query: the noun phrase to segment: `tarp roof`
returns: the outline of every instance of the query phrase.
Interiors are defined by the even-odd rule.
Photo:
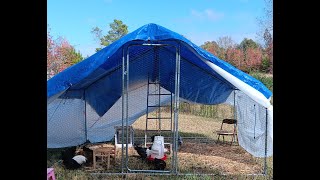
[[[127,115],[128,125],[132,125],[137,119],[148,112],[156,110],[147,108],[149,100],[147,94],[149,86],[155,89],[147,81],[159,80],[161,88],[164,93],[175,93],[176,53],[175,46],[180,52],[180,73],[179,94],[180,100],[204,104],[214,104],[227,103],[235,106],[238,123],[238,139],[241,146],[256,157],[272,156],[273,130],[273,108],[270,102],[271,92],[259,81],[199,47],[181,35],[156,24],[147,24],[130,33],[94,54],[88,58],[64,70],[47,81],[47,102],[48,106],[47,121],[48,125],[47,138],[47,148],[56,148],[72,146],[83,144],[88,140],[93,143],[112,140],[115,132],[114,126],[120,126],[123,121],[123,103],[127,104],[128,110]],[[122,61],[129,56],[129,83],[127,101],[122,96],[122,84],[123,80]],[[159,99],[158,105],[164,105],[171,101],[168,97]],[[145,43],[162,44],[168,44],[171,46],[140,46]],[[141,44],[136,46],[133,44]]]
[[[79,90],[86,89],[86,100],[95,110],[101,116],[106,113],[121,96],[122,90],[121,84],[122,80],[121,71],[116,71],[123,65],[118,62],[122,62],[123,52],[123,47],[136,42],[175,42],[180,45],[181,51],[181,58],[190,64],[190,69],[186,68],[181,70],[183,75],[180,85],[180,97],[190,101],[205,104],[218,104],[224,101],[233,89],[239,89],[268,109],[270,105],[269,100],[272,94],[261,82],[208,52],[199,47],[181,35],[159,25],[151,23],[143,26],[121,38],[88,58],[70,67],[48,80],[47,85],[47,99],[49,103],[58,97],[62,98],[65,96],[78,98],[82,97]],[[136,71],[130,71],[130,79],[136,82],[147,81],[146,77],[142,77],[139,73],[140,69]],[[172,69],[172,64],[163,62],[162,69]],[[174,53],[169,48],[160,53],[164,53],[170,54]],[[174,87],[167,87],[167,90],[174,92]],[[151,50],[147,47],[139,51],[148,51]],[[130,48],[131,52],[135,52],[135,48]],[[147,60],[142,63],[148,63]],[[192,68],[195,65],[196,69]]]

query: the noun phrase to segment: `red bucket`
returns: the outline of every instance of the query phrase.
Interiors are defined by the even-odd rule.
[[[152,161],[154,161],[154,158],[150,158],[152,157],[150,155],[147,159],[147,160]],[[167,156],[165,154],[162,159],[161,157],[161,160],[166,160],[167,158]]]

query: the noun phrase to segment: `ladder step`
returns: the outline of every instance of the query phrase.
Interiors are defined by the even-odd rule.
[[[169,117],[159,118],[149,118],[149,117],[146,119],[173,119]]]
[[[149,107],[172,107],[169,105],[164,105],[162,106],[146,106]]]
[[[145,130],[148,132],[158,132],[159,130]],[[160,130],[162,132],[172,132],[172,130]]]
[[[163,94],[147,94],[150,95],[173,95],[171,94],[165,93]]]

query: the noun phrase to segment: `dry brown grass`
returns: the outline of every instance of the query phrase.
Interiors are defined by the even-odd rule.
[[[210,138],[213,139],[217,139],[217,135],[216,135],[215,131],[220,129],[222,118],[208,118],[192,115],[184,114],[180,113],[179,116],[178,127],[179,125],[179,132],[181,136],[204,137]],[[133,122],[133,127],[135,130],[135,136],[142,137],[144,136],[145,125],[146,121],[146,116],[144,115],[139,118],[134,124]],[[147,123],[149,128],[151,126],[154,127],[159,124],[155,121],[155,120]],[[168,113],[161,113],[161,115],[165,117],[169,117],[171,115]],[[226,110],[227,112],[225,117],[232,117],[232,115]],[[226,130],[231,130],[232,126],[226,126]],[[162,124],[165,124],[164,120],[162,120]]]
[[[201,137],[211,140],[206,143],[202,143],[199,141],[183,139],[183,144],[178,152],[178,172],[183,173],[210,174],[242,175],[249,174],[259,174],[263,172],[263,164],[261,160],[253,157],[241,147],[238,145],[232,145],[224,143],[216,143],[217,136],[215,132],[220,128],[222,118],[207,118],[191,115],[183,114],[179,113],[179,134],[184,137],[188,136]],[[79,179],[92,179],[89,174],[93,172],[116,172],[116,173],[120,172],[121,160],[121,149],[118,149],[116,158],[111,160],[111,168],[107,171],[105,163],[100,164],[96,170],[94,170],[90,167],[84,167],[80,170],[68,174],[69,170],[65,170],[58,164],[55,165],[58,176],[73,179],[76,177]],[[129,148],[129,158],[128,167],[131,169],[137,169],[150,170],[153,166],[138,158],[139,156],[133,148]],[[133,125],[135,132],[135,137],[143,137],[145,128],[145,116],[141,116]],[[142,175],[136,175],[131,179],[148,179],[149,177]],[[169,157],[166,161],[167,165],[166,170],[171,170],[171,158]],[[232,117],[232,114],[226,115],[226,119]],[[163,117],[170,114],[162,113]],[[160,179],[156,177],[150,179]],[[225,138],[228,142],[230,139]],[[117,179],[116,177],[110,179]]]
[[[255,159],[238,145],[233,145],[217,143],[200,143],[195,141],[184,139],[184,142],[178,153],[179,161],[179,168],[180,172],[205,173],[239,174],[258,174],[262,172],[261,163],[257,163]],[[209,118],[179,113],[179,134],[184,137],[204,137],[215,142],[217,139],[217,135],[215,131],[220,129],[222,118]],[[135,132],[135,136],[143,136],[146,122],[146,117],[142,115],[133,125]],[[233,115],[230,109],[224,105],[220,106],[219,112],[221,116],[225,118],[232,118]],[[168,117],[170,113],[161,113],[162,116]],[[231,130],[233,126],[226,126],[226,129]],[[225,140],[230,141],[232,137],[226,137]]]
[[[211,173],[214,171],[224,174],[256,174],[262,172],[261,165],[257,163],[251,155],[238,146],[231,146],[227,144],[216,144],[194,143],[188,143],[183,144],[178,154],[179,160],[179,166],[183,172],[183,170],[187,171],[193,169],[197,173]]]
[[[183,139],[184,143],[183,144],[178,152],[178,162],[179,172],[184,173],[203,173],[226,174],[257,174],[262,173],[262,164],[259,162],[237,144],[231,145],[228,143],[215,143],[217,138],[215,131],[221,128],[221,118],[207,118],[191,115],[183,114],[179,114],[179,133],[184,137],[188,136],[199,137],[203,137],[209,140],[208,143],[201,143],[198,141],[187,139]],[[138,158],[139,156],[133,148],[129,148],[129,160],[128,167],[131,169],[139,169],[148,170],[153,168],[145,162]],[[135,136],[143,137],[144,133],[146,117],[142,116],[132,125],[135,130]],[[118,154],[109,172],[114,172],[118,171],[121,164],[121,149],[118,149]],[[166,160],[167,166],[166,170],[171,170],[171,159]],[[169,117],[170,113],[162,113],[162,116]],[[224,139],[229,142],[231,138],[227,137]],[[233,117],[230,113],[228,117]],[[157,124],[154,120],[153,125]],[[229,129],[232,129],[230,125]],[[101,170],[103,170],[102,166]]]
[[[239,146],[235,145],[230,146],[229,144],[218,144],[193,142],[185,142],[181,147],[178,153],[178,162],[179,172],[184,173],[191,173],[224,174],[232,175],[243,174],[258,174],[262,172],[262,164],[257,162],[253,157]],[[132,148],[128,148],[129,159],[128,166],[130,169],[134,169],[151,170],[153,166],[140,159],[136,151]],[[118,149],[116,158],[111,160],[111,168],[108,170],[106,170],[106,163],[98,164],[96,171],[89,167],[85,167],[83,168],[89,172],[119,172],[121,164],[121,149]],[[171,161],[170,157],[166,160],[167,166],[165,170],[171,170]]]

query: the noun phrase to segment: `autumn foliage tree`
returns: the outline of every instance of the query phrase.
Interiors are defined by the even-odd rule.
[[[263,46],[257,43],[251,39],[245,38],[242,41],[239,45],[236,45],[231,38],[227,36],[223,37],[219,37],[217,41],[208,41],[204,43],[201,47],[206,50],[213,54],[219,58],[231,64],[237,68],[248,73],[254,72],[273,73],[273,0],[264,0],[265,4],[264,13],[262,17],[258,17],[259,31],[257,34],[259,38],[264,41]]]
[[[80,52],[76,52],[75,48],[71,45],[70,44],[65,38],[59,37],[55,40],[53,38],[50,34],[50,30],[47,33],[47,71],[49,78],[54,75],[60,72],[68,67],[81,61],[83,58]]]
[[[222,36],[224,37],[219,37],[217,41],[217,43],[219,47],[220,50],[219,53],[218,57],[221,59],[226,59],[227,53],[226,51],[229,49],[233,49],[235,46],[236,45],[232,38],[229,36]]]
[[[226,58],[225,60],[234,66],[239,68],[240,70],[242,66],[243,68],[242,62],[244,58],[243,51],[240,50],[240,49],[233,47],[232,48],[228,48],[226,51]]]
[[[203,45],[199,46],[204,49],[218,57],[218,58],[223,59],[225,58],[225,56],[223,48],[220,47],[216,41],[209,41],[205,42]]]
[[[245,61],[245,71],[250,72],[254,71],[258,71],[261,69],[259,69],[261,65],[262,61],[262,50],[259,48],[248,48],[246,52],[245,51],[246,56]]]
[[[231,64],[241,70],[248,73],[253,72],[261,71],[266,72],[270,72],[270,64],[268,59],[269,57],[268,53],[269,51],[266,47],[264,50],[261,46],[251,39],[244,38],[242,42],[238,45],[233,41],[231,37],[225,36],[227,37],[219,37],[217,43],[214,41],[208,41],[204,43],[201,47],[206,50],[213,54],[219,58]]]

